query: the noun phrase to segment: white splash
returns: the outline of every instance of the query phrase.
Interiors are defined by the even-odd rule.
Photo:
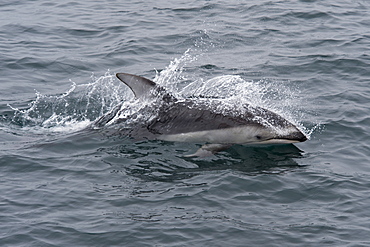
[[[315,129],[319,128],[320,124],[316,124],[313,128],[308,128],[302,125],[302,120],[306,117],[302,109],[303,101],[298,97],[300,93],[298,86],[288,80],[283,80],[264,78],[257,81],[251,80],[247,80],[238,75],[224,75],[218,76],[208,79],[199,78],[189,82],[189,78],[195,78],[191,75],[187,75],[186,66],[189,66],[196,61],[203,55],[196,50],[188,49],[180,58],[176,58],[162,71],[156,74],[155,82],[166,88],[178,98],[181,99],[190,97],[199,102],[203,105],[207,104],[213,110],[220,113],[231,112],[236,115],[242,115],[245,110],[245,105],[258,106],[272,111],[280,115],[298,127],[309,138]],[[186,85],[183,84],[186,80]]]
[[[104,76],[96,77],[93,75],[91,78],[92,82],[78,85],[72,81],[69,89],[60,95],[45,95],[36,91],[36,99],[29,103],[29,108],[25,109],[21,109],[8,105],[14,112],[14,116],[12,120],[13,124],[23,127],[35,132],[45,131],[52,132],[67,132],[76,131],[84,128],[89,125],[92,121],[101,116],[111,109],[120,102],[133,96],[124,88],[123,84],[117,81],[114,75],[107,71]]]

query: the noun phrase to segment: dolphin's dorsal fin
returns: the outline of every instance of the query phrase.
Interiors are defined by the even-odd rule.
[[[118,79],[125,83],[133,92],[136,98],[140,98],[144,95],[148,95],[153,88],[157,87],[155,82],[152,81],[143,77],[138,76],[136,75],[124,73],[117,73],[116,75]]]

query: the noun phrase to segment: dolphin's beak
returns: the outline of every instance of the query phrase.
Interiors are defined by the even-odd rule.
[[[300,133],[295,136],[296,140],[300,141],[298,142],[303,142],[307,140],[307,138],[303,133],[299,131],[299,132]]]
[[[303,142],[307,140],[307,138],[298,128],[294,127],[295,130],[285,135],[279,136],[279,139],[284,140],[288,141],[286,142],[294,143],[299,142]]]

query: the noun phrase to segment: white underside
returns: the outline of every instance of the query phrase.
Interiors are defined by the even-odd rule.
[[[199,131],[183,133],[166,135],[162,135],[157,138],[160,140],[178,142],[191,142],[195,143],[204,142],[210,143],[229,144],[285,144],[298,142],[298,141],[283,139],[274,139],[277,135],[276,130],[267,129],[261,128],[257,126],[241,126],[239,127],[229,128],[213,130]],[[266,137],[270,137],[263,140],[258,140],[255,135],[260,135]],[[284,132],[289,131],[285,129]],[[293,129],[289,130],[293,132]]]

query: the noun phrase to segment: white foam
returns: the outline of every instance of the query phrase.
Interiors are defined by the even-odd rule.
[[[86,127],[90,123],[97,118],[101,116],[111,109],[119,103],[128,98],[132,98],[132,93],[108,71],[107,71],[104,76],[96,77],[93,75],[90,82],[85,84],[78,84],[72,81],[69,89],[65,92],[59,95],[45,95],[36,91],[36,98],[30,103],[28,108],[22,109],[8,105],[14,112],[14,116],[12,120],[13,124],[20,125],[23,129],[27,129],[32,132],[38,133],[44,131],[49,133],[54,132],[67,132],[76,131]]]
[[[185,67],[199,60],[202,55],[198,50],[188,49],[180,58],[176,58],[162,71],[156,75],[155,81],[160,85],[165,87],[174,93],[176,97],[181,98],[193,97],[195,101],[199,101],[203,105],[207,105],[217,112],[224,113],[228,113],[232,112],[236,115],[242,115],[245,110],[244,106],[248,104],[255,107],[258,106],[272,111],[280,115],[295,125],[309,138],[312,133],[321,124],[316,124],[312,130],[302,125],[302,121],[308,122],[305,118],[304,109],[302,109],[303,103],[299,97],[300,91],[297,85],[288,80],[283,80],[263,78],[257,81],[252,80],[248,80],[238,75],[224,75],[218,76],[208,79],[199,78],[188,83],[184,86],[182,82],[193,76],[187,76]],[[212,98],[217,98],[217,100],[212,100]]]

